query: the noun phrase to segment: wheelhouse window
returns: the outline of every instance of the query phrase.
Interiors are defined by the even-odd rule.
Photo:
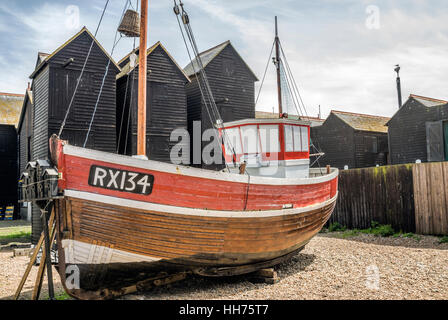
[[[280,150],[279,135],[279,129],[277,125],[260,125],[259,127],[259,131],[261,148],[262,152],[266,154],[273,153],[278,153],[282,150]]]
[[[259,143],[258,126],[256,125],[251,125],[249,126],[243,126],[240,128],[241,132],[241,136],[243,145],[243,153],[246,154],[258,154],[259,152]]]
[[[309,143],[308,128],[300,126],[284,125],[285,137],[285,148],[286,152],[309,152]]]

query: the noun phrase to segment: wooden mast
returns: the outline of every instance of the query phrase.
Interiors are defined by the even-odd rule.
[[[281,72],[280,67],[281,61],[280,54],[279,39],[278,32],[277,15],[275,18],[275,38],[276,56],[276,60],[277,78],[278,96],[278,100],[280,119],[283,115],[282,100],[281,79]]]
[[[140,33],[139,65],[138,101],[138,121],[137,144],[137,156],[146,157],[146,146],[147,142],[146,135],[146,115],[147,87],[147,57],[146,53],[147,47],[147,35],[148,13],[148,0],[141,0],[141,10]]]

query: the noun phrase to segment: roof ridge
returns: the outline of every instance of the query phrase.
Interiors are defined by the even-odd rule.
[[[6,96],[21,97],[25,97],[25,95],[23,94],[7,93],[5,92],[0,92],[0,96]]]
[[[380,116],[365,114],[349,112],[344,111],[332,110],[331,113],[351,115],[364,117],[379,118],[386,119],[390,119],[390,117]]]
[[[227,45],[231,43],[231,41],[229,40],[226,41],[220,44],[216,45],[216,46],[206,50],[198,54],[201,55],[202,55],[214,50],[221,46],[223,46],[225,44]]]
[[[429,101],[445,103],[448,103],[448,101],[439,99],[432,98],[418,95],[414,94],[410,94],[410,97],[414,98],[418,98]]]

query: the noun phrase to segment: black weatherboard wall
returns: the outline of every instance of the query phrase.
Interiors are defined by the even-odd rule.
[[[224,122],[228,122],[255,118],[255,82],[259,80],[241,57],[230,42],[231,41],[227,41],[200,54],[206,75],[209,81],[211,89],[219,110]],[[213,127],[205,104],[202,98],[199,86],[202,76],[199,72],[199,65],[196,61],[192,61],[184,70],[190,78],[192,82],[187,85],[188,111],[188,123],[190,135],[193,136],[193,121],[201,121],[202,132]],[[224,167],[213,165],[209,166],[202,164],[202,168],[218,170]],[[203,142],[202,147],[208,144],[210,142]]]
[[[120,69],[87,29],[83,29],[50,55],[39,54],[37,66],[31,77],[33,81],[32,87],[33,99],[32,124],[33,128],[32,137],[32,151],[31,160],[49,159],[49,139],[52,134],[58,134],[60,128],[75,90],[76,84],[87,57],[93,40],[93,46],[80,83],[63,132],[61,138],[76,146],[83,146],[94,111],[108,63],[109,67],[107,74],[86,148],[109,152],[116,152],[116,77]],[[33,205],[33,241],[36,242],[40,233],[39,217],[41,213]],[[21,140],[21,144],[26,142]]]
[[[17,197],[18,199],[17,190],[17,180],[18,182],[17,157],[18,153],[17,146],[17,141],[18,141],[16,128],[12,125],[0,125],[0,206],[4,212],[6,206],[14,206],[15,210],[15,217],[17,214]]]
[[[448,102],[444,101],[415,95],[411,95],[407,101],[388,123],[389,133],[389,143],[391,163],[397,164],[415,163],[418,159],[423,162],[440,161],[448,161]]]
[[[159,42],[147,50],[148,64],[147,95],[147,157],[152,160],[166,162],[171,162],[170,154],[173,146],[178,143],[170,139],[172,132],[177,129],[187,130],[187,100],[184,86],[190,81],[188,77],[178,65],[161,43]],[[137,151],[138,96],[138,80],[139,66],[131,67],[129,55],[120,61],[122,70],[117,80],[117,137],[119,145],[119,153],[129,155],[135,155]],[[189,158],[189,147],[188,140],[185,140],[185,153],[183,157]],[[138,48],[134,53],[139,54]]]
[[[322,126],[314,127],[311,128],[311,136],[313,144],[322,152],[326,154],[315,163],[315,167],[329,165],[337,168],[342,169],[346,166],[350,168],[361,168],[372,167],[378,165],[382,166],[387,164],[388,148],[387,128],[385,125],[389,118],[358,114],[336,111],[332,111],[330,115]]]

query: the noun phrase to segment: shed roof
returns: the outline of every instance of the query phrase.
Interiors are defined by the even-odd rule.
[[[436,99],[431,98],[417,95],[413,94],[411,94],[409,99],[412,98],[427,107],[431,107],[440,106],[446,104],[448,104],[448,101]]]
[[[154,45],[147,49],[147,56],[151,54],[157,47],[160,47],[168,56],[176,66],[179,70],[185,77],[188,82],[192,82],[188,76],[171,55],[162,44],[159,40],[158,42],[154,44]],[[128,74],[134,69],[138,66],[139,62],[137,59],[136,65],[132,68],[131,69],[130,62],[130,61],[125,64],[121,69],[121,71],[117,76],[117,80]],[[139,52],[139,48],[136,48],[123,58],[120,60],[118,64],[120,65],[124,62],[130,57],[132,53],[134,53],[138,54]]]
[[[364,114],[352,113],[334,110],[330,112],[337,117],[356,130],[372,132],[387,133],[388,131],[386,124],[391,118],[378,116]]]
[[[254,72],[251,69],[244,60],[234,48],[229,39],[228,41],[222,43],[199,54],[199,56],[202,62],[203,67],[206,68],[208,64],[210,64],[226,47],[231,46],[246,66],[255,79],[258,81],[258,79]],[[184,69],[185,73],[190,77],[197,74],[200,70],[199,63],[196,57],[194,60],[187,65]]]
[[[17,127],[18,132],[20,132],[25,116],[27,109],[27,101],[29,101],[33,106],[33,93],[29,87],[26,91],[26,93],[23,102],[20,115],[19,120]]]
[[[98,46],[110,60],[111,60],[118,70],[122,70],[121,69],[115,61],[110,55],[101,45],[91,32],[85,27],[84,26],[81,30],[66,42],[54,51],[54,52],[50,54],[42,53],[43,52],[38,53],[38,64],[35,70],[30,76],[30,78],[34,78],[35,75],[42,69],[45,64],[49,62],[53,57],[67,46],[77,38],[84,33],[87,33],[95,42]]]
[[[0,124],[13,125],[17,127],[19,120],[24,99],[24,95],[18,94],[4,93],[0,93]]]
[[[413,100],[421,104],[423,107],[428,108],[440,107],[441,106],[448,105],[448,101],[422,96],[413,94],[411,94],[406,102],[403,106],[405,106],[409,101]],[[402,107],[395,113],[391,119],[395,118],[403,109],[403,107]],[[390,120],[387,124],[388,126],[389,124]]]

